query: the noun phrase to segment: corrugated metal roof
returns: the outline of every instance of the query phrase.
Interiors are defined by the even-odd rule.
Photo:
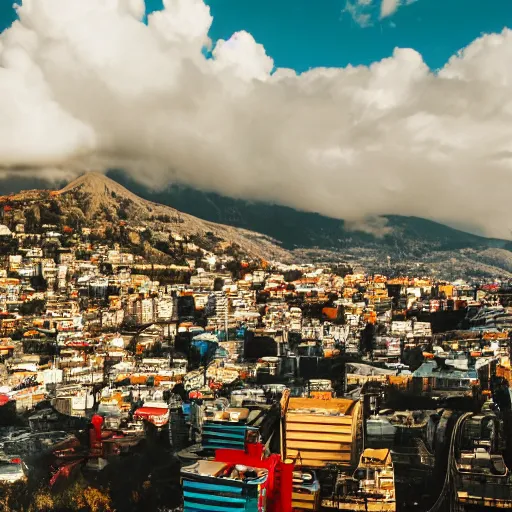
[[[467,370],[447,369],[438,369],[437,361],[426,361],[413,373],[413,377],[427,378],[432,377],[438,378],[459,380],[464,379],[476,379],[478,378],[476,370],[471,368]]]

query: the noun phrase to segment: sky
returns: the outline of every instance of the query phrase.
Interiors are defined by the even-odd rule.
[[[405,0],[392,15],[380,20],[380,1],[370,0],[368,9],[363,1],[359,0],[207,0],[206,4],[210,7],[214,19],[209,34],[212,40],[227,39],[235,32],[244,29],[263,45],[278,67],[292,68],[300,72],[319,66],[334,67],[343,67],[347,65],[366,65],[391,55],[395,47],[413,48],[421,54],[429,67],[434,70],[442,67],[453,54],[484,33],[500,32],[503,28],[512,26],[512,8],[510,0]],[[9,26],[16,18],[13,0],[0,0],[0,32]],[[146,14],[163,9],[163,0],[146,0]],[[370,14],[371,18],[366,27],[357,16]]]
[[[141,183],[157,188],[175,182],[239,198],[263,200],[353,221],[361,225],[384,214],[416,215],[491,236],[511,238],[512,216],[501,205],[508,203],[509,187],[512,168],[512,37],[512,8],[509,0],[145,0],[54,0],[24,0],[17,19],[11,0],[0,0],[0,147],[0,178],[26,176],[47,180],[67,178],[87,170],[122,167]]]
[[[451,56],[484,33],[501,32],[504,27],[512,25],[512,6],[510,0],[408,0],[390,3],[397,6],[395,13],[380,20],[381,1],[369,0],[366,8],[363,0],[208,0],[213,18],[213,23],[209,34],[212,40],[227,39],[235,32],[242,29],[250,33],[263,45],[278,67],[292,68],[298,72],[321,66],[330,67],[344,67],[348,65],[368,65],[391,55],[395,47],[413,48],[423,55],[424,60],[431,69],[441,68]],[[162,8],[164,0],[145,0],[148,13]],[[359,17],[369,15],[370,19],[366,23]]]
[[[380,1],[372,0],[368,8],[356,7],[352,12],[350,5],[357,6],[357,0],[350,2],[338,0],[209,0],[214,20],[210,36],[214,39],[228,39],[233,32],[242,28],[249,32],[263,45],[278,67],[292,68],[299,72],[318,66],[343,67],[349,64],[358,65],[368,65],[391,55],[395,47],[412,48],[422,54],[426,63],[433,69],[441,68],[452,55],[483,33],[500,32],[504,27],[512,25],[512,6],[510,0],[419,0],[398,8],[393,15],[379,20]],[[357,15],[371,14],[370,26],[361,27],[357,20]],[[150,3],[158,4],[159,0]]]
[[[512,8],[509,0],[405,0],[391,16],[380,19],[380,1],[369,0],[369,7],[365,7],[365,1],[357,0],[207,0],[206,4],[210,7],[214,19],[209,35],[213,40],[228,39],[235,32],[243,29],[249,32],[263,45],[278,67],[292,68],[299,72],[319,66],[342,67],[348,64],[367,65],[390,55],[396,46],[413,48],[423,55],[425,61],[431,69],[438,69],[446,63],[448,58],[483,33],[500,32],[503,28],[512,24]],[[8,27],[16,18],[13,0],[0,0],[0,32]],[[146,0],[146,14],[163,9],[163,0]],[[366,25],[357,16],[368,14],[372,17]]]

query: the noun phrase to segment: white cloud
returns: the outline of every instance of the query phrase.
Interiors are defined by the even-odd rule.
[[[383,18],[390,16],[394,14],[398,8],[400,4],[400,0],[382,0],[380,17]]]
[[[267,56],[263,46],[256,43],[252,35],[244,31],[234,34],[228,41],[220,40],[217,43],[212,53],[214,59],[212,62],[214,69],[219,72],[226,70],[231,71],[240,78],[246,80],[258,79],[263,81],[268,78],[274,66],[271,58]]]
[[[359,219],[345,222],[344,227],[347,231],[353,231],[364,232],[372,235],[378,238],[381,238],[388,234],[392,232],[392,228],[388,226],[388,219],[381,217],[370,217],[363,219]]]
[[[4,169],[40,166],[40,176],[54,177],[59,168],[71,173],[84,169],[125,166],[136,180],[156,188],[174,181],[236,197],[274,202],[349,220],[350,225],[360,226],[360,219],[385,214],[418,215],[454,225],[469,225],[490,235],[510,238],[512,219],[505,206],[509,201],[512,166],[512,69],[503,64],[512,58],[512,30],[481,37],[452,58],[438,74],[432,73],[415,50],[398,48],[390,57],[368,67],[320,68],[298,75],[291,70],[279,69],[272,75],[273,61],[249,33],[241,32],[213,47],[214,58],[208,61],[201,53],[212,19],[202,0],[166,0],[166,9],[151,16],[147,27],[140,22],[140,3],[133,0],[24,0],[19,21],[0,36],[0,164]],[[373,222],[370,229],[386,228]]]
[[[408,6],[418,1],[419,0],[382,0],[380,8],[380,19],[384,19],[384,18],[392,16],[397,11],[399,7],[404,6]],[[368,1],[364,0],[362,1]]]
[[[367,28],[373,26],[372,18],[371,14],[373,6],[372,4],[372,0],[358,0],[354,2],[350,0],[347,0],[344,8],[342,13],[348,13],[354,22],[362,28]]]

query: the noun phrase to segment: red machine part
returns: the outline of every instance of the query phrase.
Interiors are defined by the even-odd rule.
[[[292,512],[292,499],[293,473],[294,465],[290,462],[282,462],[280,455],[272,454],[268,458],[264,458],[264,446],[260,443],[248,444],[246,451],[229,449],[222,449],[216,450],[215,459],[216,461],[234,465],[240,464],[256,468],[262,468],[268,470],[268,476],[266,484],[267,498],[267,512]]]
[[[91,420],[93,427],[89,430],[90,450],[91,455],[98,456],[102,455],[103,442],[102,444],[102,427],[104,420],[102,416],[98,415],[94,415]]]
[[[169,417],[169,410],[159,407],[142,407],[136,410],[134,414],[134,418],[139,418],[150,422],[156,426],[161,427],[167,424]]]
[[[95,435],[95,440],[100,442],[101,438],[101,433],[102,427],[104,420],[102,416],[98,415],[94,415],[91,420],[93,427]]]
[[[57,468],[57,469],[54,473],[50,479],[50,487],[53,487],[55,484],[61,477],[68,478],[73,470],[79,466],[86,459],[81,458],[69,463],[64,464]]]

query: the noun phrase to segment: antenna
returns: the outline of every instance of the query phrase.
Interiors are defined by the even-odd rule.
[[[229,335],[228,316],[229,300],[226,292],[226,300],[225,319],[225,327],[226,341],[229,341]]]

